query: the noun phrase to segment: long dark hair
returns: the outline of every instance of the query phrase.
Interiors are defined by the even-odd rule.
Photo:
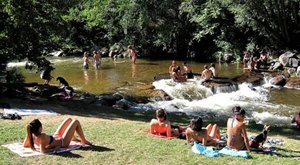
[[[165,119],[164,120],[164,121],[167,120],[167,114],[165,110],[161,108],[157,110],[156,111],[156,117],[161,118]]]
[[[38,119],[34,119],[34,120],[30,122],[31,123],[26,126],[27,130],[27,138],[29,138],[30,146],[30,147],[32,150],[36,150],[34,146],[33,138],[32,134],[34,134],[36,137],[39,133],[39,128],[43,126],[42,125],[41,123]]]
[[[245,116],[246,113],[244,109],[243,109],[239,106],[235,106],[232,110],[234,115],[240,115]]]
[[[200,131],[202,130],[203,122],[201,117],[193,117],[195,118],[191,119],[190,125],[192,130],[195,131],[199,132]]]

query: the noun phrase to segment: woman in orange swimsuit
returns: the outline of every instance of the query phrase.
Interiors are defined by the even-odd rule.
[[[241,107],[237,106],[233,108],[234,117],[228,119],[227,126],[227,133],[228,137],[227,146],[233,149],[242,150],[246,149],[246,150],[250,152],[249,141],[247,136],[246,127],[244,122],[245,114],[245,110],[241,109]]]
[[[68,147],[71,141],[72,140],[79,141],[83,145],[88,144],[86,145],[90,145],[92,144],[88,141],[87,141],[83,133],[83,131],[80,122],[77,120],[72,120],[71,118],[67,118],[69,119],[64,120],[58,128],[54,135],[48,135],[44,133],[42,133],[42,126],[41,122],[37,119],[34,119],[31,123],[27,125],[27,135],[24,141],[23,146],[24,147],[29,147],[33,150],[36,150],[34,146],[35,145],[41,146],[40,147],[40,152],[44,153],[54,151],[52,150],[58,149],[64,147]],[[75,131],[79,135],[80,139],[75,138],[74,135]]]
[[[216,145],[216,140],[221,138],[220,137],[219,127],[215,124],[214,125],[210,124],[205,128],[207,129],[202,129],[202,127],[203,123],[201,118],[200,117],[196,117],[192,119],[190,123],[190,127],[186,129],[186,139],[188,143],[190,143],[194,141],[197,142],[201,143],[205,146],[206,146]]]
[[[163,109],[160,109],[156,110],[156,119],[152,119],[150,123],[150,130],[151,134],[167,135],[165,136],[170,137],[172,136],[172,131],[170,121],[167,120],[167,114],[165,110]]]

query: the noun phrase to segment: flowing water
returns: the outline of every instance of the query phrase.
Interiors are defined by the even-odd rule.
[[[145,83],[153,83],[156,89],[163,90],[174,99],[167,101],[158,101],[145,104],[138,104],[133,106],[132,109],[139,110],[152,110],[160,107],[164,108],[168,111],[183,112],[192,115],[199,115],[207,117],[219,117],[221,118],[230,116],[232,107],[236,106],[240,106],[246,109],[248,118],[259,123],[265,123],[279,125],[286,125],[290,124],[291,116],[300,110],[300,90],[295,90],[280,88],[268,88],[268,82],[262,82],[262,86],[257,86],[253,88],[249,88],[250,84],[245,83],[229,89],[223,89],[214,93],[209,89],[201,85],[199,80],[194,79],[184,83],[175,83],[171,80],[165,80],[153,81],[155,75],[167,72],[172,60],[151,60],[139,59],[136,65],[131,64],[129,59],[124,59],[114,62],[109,58],[102,59],[101,70],[96,70],[91,64],[89,70],[82,70],[82,58],[52,58],[51,61],[56,69],[52,73],[53,77],[63,76],[68,81],[70,85],[76,89],[98,94],[117,92],[121,86],[126,88],[126,84]],[[243,74],[243,67],[239,64],[217,64],[216,69],[220,77],[227,77],[231,78]],[[22,69],[22,73],[26,76],[26,82],[43,82],[35,71],[30,71]],[[195,73],[201,73],[205,64],[187,61]],[[9,63],[9,66],[13,66],[24,65],[24,63]],[[133,89],[128,88],[128,93],[135,93],[139,91],[129,91]],[[53,79],[50,83],[55,85],[59,84]],[[182,65],[183,61],[178,61],[177,64]]]

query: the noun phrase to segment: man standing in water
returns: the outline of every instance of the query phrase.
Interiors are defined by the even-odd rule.
[[[100,69],[101,63],[101,55],[98,51],[94,51],[93,54],[94,61],[94,65],[96,69]]]
[[[134,50],[133,46],[129,45],[128,47],[129,51],[132,61],[133,64],[135,64],[137,58],[137,54],[135,48]]]

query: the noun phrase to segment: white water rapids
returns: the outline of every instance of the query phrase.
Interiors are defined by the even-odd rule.
[[[279,126],[282,125],[290,125],[292,116],[297,108],[298,107],[280,104],[275,104],[268,102],[270,93],[269,89],[262,86],[252,87],[248,84],[244,83],[239,85],[237,90],[226,93],[218,93],[214,94],[210,89],[202,85],[200,81],[194,80],[190,80],[184,83],[176,83],[171,80],[161,80],[153,82],[153,84],[157,90],[163,90],[173,99],[169,101],[158,101],[149,103],[145,105],[140,104],[138,107],[144,109],[150,109],[165,108],[169,112],[182,112],[191,115],[199,115],[205,117],[211,117],[224,118],[232,116],[232,108],[235,106],[240,106],[246,110],[246,116],[249,120],[253,120],[257,123],[275,125]]]

